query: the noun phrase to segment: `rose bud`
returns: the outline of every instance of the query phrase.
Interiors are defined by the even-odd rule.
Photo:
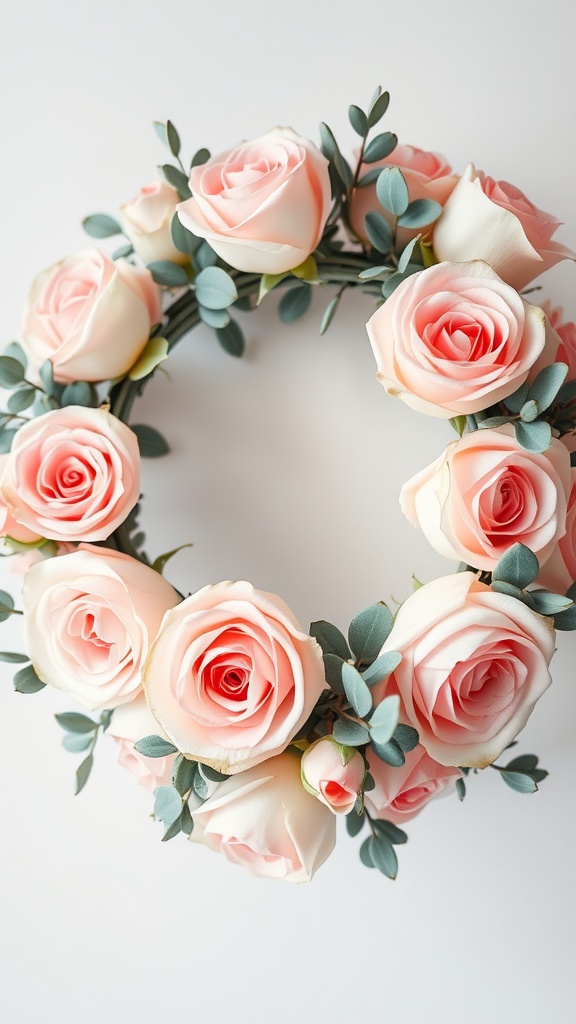
[[[121,208],[120,221],[123,231],[132,244],[136,253],[145,264],[165,260],[182,264],[188,262],[188,256],[177,249],[172,240],[170,225],[179,200],[178,192],[165,181],[155,180],[141,188],[138,194]]]
[[[319,739],[303,752],[301,763],[301,772],[302,782],[306,790],[327,806],[335,813],[348,813],[353,809],[365,776],[365,767],[363,758],[357,750],[340,744],[331,737],[327,736]]]

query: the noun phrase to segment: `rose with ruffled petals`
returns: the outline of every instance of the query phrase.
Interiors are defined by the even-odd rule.
[[[121,705],[114,710],[107,732],[118,742],[118,763],[132,773],[141,784],[151,791],[157,787],[171,784],[173,763],[176,755],[172,754],[161,757],[149,757],[142,754],[134,747],[136,742],[150,735],[159,735],[164,738],[161,728],[152,715],[147,705],[145,695],[141,693],[127,703]]]
[[[437,417],[450,418],[459,414],[472,414],[504,399],[524,383],[530,370],[544,348],[546,337],[546,317],[541,309],[526,302],[485,263],[479,260],[469,263],[442,263],[416,273],[405,280],[373,315],[366,326],[377,364],[377,376],[389,394],[399,397],[414,409]]]
[[[0,489],[0,537],[8,541],[13,540],[19,545],[34,544],[42,539],[41,535],[29,529],[25,526],[14,519],[10,506],[6,502]],[[0,488],[4,473],[11,458],[8,453],[0,454]]]
[[[568,451],[561,441],[553,439],[549,448],[543,453],[528,452],[517,443],[512,425],[506,424],[498,428],[477,430],[450,444],[439,458],[404,484],[399,498],[402,510],[412,524],[421,529],[432,546],[441,554],[483,570],[492,570],[505,551],[515,543],[522,543],[536,554],[542,566],[566,531],[566,512],[570,486],[570,463]]]
[[[171,221],[179,201],[179,193],[166,182],[161,180],[155,180],[141,188],[137,195],[122,207],[120,213],[120,222],[125,235],[130,239],[136,253],[145,264],[166,260],[178,263],[188,263],[188,256],[177,249],[174,244],[171,233]]]
[[[44,537],[60,541],[94,541],[106,539],[125,519],[138,500],[140,489],[140,457],[136,434],[119,419],[103,409],[94,409],[81,406],[67,406],[35,418],[21,427],[15,436],[0,486],[0,492],[17,522]]]
[[[156,571],[129,556],[112,550],[82,544],[77,551],[60,557],[47,559],[33,566],[26,575],[23,587],[24,624],[27,652],[41,680],[74,696],[76,700],[90,710],[109,709],[132,700],[141,691],[143,666],[151,643],[157,632],[165,612],[179,601],[179,595]]]
[[[548,665],[555,650],[555,635],[551,619],[541,616],[514,597],[493,591],[469,571],[435,579],[417,590],[402,604],[383,650],[399,651],[403,657],[386,688],[395,687],[399,692],[409,723],[418,730],[421,746],[441,765],[483,767],[493,762],[525,725],[537,700],[551,683]]]
[[[393,767],[383,762],[368,746],[367,755],[370,772],[375,784],[374,789],[365,792],[365,801],[368,811],[374,818],[388,820],[399,826],[415,817],[431,799],[441,795],[447,795],[454,790],[456,781],[464,774],[457,768],[442,765],[429,756],[423,747],[419,744],[411,751],[406,753],[404,766]]]
[[[504,181],[496,181],[480,172],[470,163],[451,194],[434,228],[433,245],[437,258],[442,261],[484,260],[508,283],[518,290],[522,289],[537,276],[564,259],[576,259],[576,254],[566,246],[554,241],[552,237],[561,222],[538,208],[517,188]]]
[[[557,593],[564,594],[576,580],[576,469],[572,468],[571,473],[571,487],[568,500],[564,535],[560,538],[547,561],[541,567],[536,582],[538,586],[543,587]]]
[[[124,375],[137,360],[147,343],[152,325],[161,320],[161,292],[147,269],[135,266],[124,259],[113,261],[102,251],[91,249],[66,258],[43,271],[34,281],[22,319],[21,342],[35,375],[45,359],[52,362],[55,380],[64,383],[107,380]]]
[[[336,819],[329,809],[305,791],[300,779],[300,761],[296,754],[286,752],[222,782],[212,796],[200,807],[193,811],[194,828],[189,838],[225,855],[227,859],[246,868],[254,875],[294,882],[308,882],[334,849],[336,834]]]
[[[243,271],[274,274],[290,270],[301,264],[314,250],[320,240],[331,206],[331,191],[327,160],[312,142],[299,136],[289,128],[279,128],[217,156],[192,169],[189,183],[193,196],[178,206],[178,214],[183,225],[196,235],[205,238],[220,257],[233,267]]]
[[[247,582],[225,582],[198,590],[166,615],[145,667],[145,688],[149,706],[171,741],[182,753],[229,775],[244,770],[284,750],[309,716],[326,684],[321,650],[315,640],[303,632],[289,608],[277,596],[256,590]]]

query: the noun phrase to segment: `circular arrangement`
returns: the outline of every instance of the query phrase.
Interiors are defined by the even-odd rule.
[[[154,815],[164,825],[163,840],[183,834],[262,876],[306,882],[333,851],[338,813],[345,815],[350,836],[366,831],[359,853],[364,865],[396,877],[396,846],[408,839],[402,826],[441,792],[465,797],[467,777],[490,766],[518,793],[533,793],[546,775],[535,755],[523,753],[496,763],[518,735],[550,681],[556,629],[576,629],[576,326],[548,303],[536,306],[524,290],[542,271],[575,254],[553,239],[558,223],[507,182],[497,182],[471,166],[457,176],[442,156],[399,143],[394,132],[378,130],[390,97],[378,88],[366,110],[352,104],[348,118],[361,143],[354,164],[348,163],[326,123],[321,125],[321,147],[284,127],[216,156],[200,148],[186,169],[173,123],[155,125],[173,160],[162,167],[165,181],[152,181],[120,209],[119,221],[103,213],[87,216],[83,227],[95,239],[124,234],[125,242],[110,256],[96,247],[66,258],[36,277],[23,315],[20,340],[0,355],[0,383],[9,393],[0,416],[0,527],[5,552],[23,565],[22,610],[7,593],[0,593],[0,620],[23,613],[26,653],[4,651],[0,658],[15,665],[14,689],[30,695],[50,685],[67,692],[84,710],[56,714],[68,750],[83,755],[75,776],[78,793],[89,779],[97,741],[103,733],[117,741],[119,762],[154,792]],[[435,461],[403,485],[401,509],[435,549],[460,567],[415,589],[395,615],[383,601],[361,609],[345,631],[322,619],[304,630],[283,600],[244,581],[212,583],[184,599],[161,575],[174,550],[149,563],[138,527],[141,457],[161,456],[168,446],[154,426],[131,423],[134,402],[179,339],[202,321],[231,356],[241,357],[245,339],[233,311],[254,309],[273,291],[284,323],[306,314],[314,288],[330,290],[320,332],[326,332],[346,291],[359,288],[376,304],[366,328],[383,388],[418,412],[449,420],[457,435]]]

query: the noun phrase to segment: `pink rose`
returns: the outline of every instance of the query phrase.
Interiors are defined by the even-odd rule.
[[[507,397],[523,383],[545,344],[547,321],[542,310],[526,302],[485,263],[480,260],[465,264],[443,263],[417,273],[406,279],[373,315],[366,327],[378,366],[378,377],[388,393],[397,396],[417,411],[444,418],[477,412]]]
[[[568,371],[567,380],[576,379],[576,323],[569,321],[564,321],[562,307],[552,308],[550,302],[546,300],[542,303],[542,307],[549,319],[551,326],[554,330],[558,343],[552,356],[548,361],[562,362],[568,365]]]
[[[107,732],[118,742],[118,763],[135,775],[140,784],[151,790],[157,787],[171,784],[173,763],[176,755],[172,754],[162,757],[147,757],[135,749],[135,742],[149,735],[159,735],[165,738],[160,727],[153,717],[148,708],[144,694],[140,693],[135,698],[121,705],[114,710]]]
[[[301,763],[302,782],[306,790],[327,806],[335,813],[347,813],[353,809],[365,776],[364,760],[357,750],[337,743],[330,735],[319,739],[303,752]]]
[[[279,128],[213,158],[203,165],[193,168],[190,177],[191,198],[178,206],[178,214],[183,225],[196,235],[207,239],[217,254],[231,266],[242,271],[276,274],[296,268],[313,252],[320,240],[331,206],[331,190],[327,161],[313,143],[299,136],[288,128]]]
[[[39,677],[46,683],[71,694],[79,703],[92,710],[115,707],[134,698],[141,691],[143,666],[150,644],[157,632],[165,612],[179,601],[178,594],[156,571],[127,555],[108,549],[82,545],[74,553],[44,560],[28,570],[23,586],[24,627],[27,652]]]
[[[402,653],[402,661],[387,683],[377,685],[385,691],[397,686],[409,721],[418,730],[420,742],[430,756],[443,765],[485,767],[491,763],[524,727],[536,702],[552,681],[547,667],[555,650],[552,620],[539,615],[515,598],[495,591],[478,581],[474,573],[461,572],[434,580],[414,592],[399,609],[393,628],[383,649]],[[374,700],[382,699],[384,693],[374,688]]]
[[[419,472],[403,486],[400,497],[402,510],[413,526],[421,528],[433,548],[446,557],[461,560],[478,569],[492,570],[505,551],[516,542],[526,545],[537,555],[540,564],[544,563],[565,531],[567,502],[570,491],[570,460],[566,447],[556,439],[542,455],[526,451],[517,444],[512,426],[507,424],[495,429],[480,429],[452,442],[435,462]]]
[[[15,520],[12,514],[10,507],[6,502],[0,489],[0,538],[5,538],[8,542],[11,540],[16,541],[18,546],[23,545],[33,544],[44,539],[41,536]],[[0,454],[0,487],[7,466],[11,458],[8,453]]]
[[[571,469],[571,487],[568,502],[566,518],[566,529],[564,534],[559,540],[552,553],[544,565],[542,565],[536,582],[538,586],[546,588],[556,593],[564,594],[576,579],[576,469]]]
[[[299,756],[286,752],[240,774],[234,775],[219,785],[217,790],[203,805],[193,812],[194,828],[189,838],[223,854],[232,862],[244,866],[255,875],[293,882],[308,882],[334,849],[335,841],[336,819],[329,810],[305,791],[301,783]]]
[[[453,173],[447,159],[441,154],[422,150],[412,146],[399,144],[389,156],[382,161],[362,165],[360,176],[373,168],[382,168],[388,166],[399,166],[408,186],[410,201],[418,199],[431,199],[444,206],[458,179]],[[366,242],[365,220],[366,214],[375,210],[392,222],[392,215],[383,210],[376,196],[376,187],[375,183],[353,190],[350,199],[350,219],[352,228],[359,238]],[[398,234],[398,241],[401,246],[405,245],[409,239],[424,229],[409,230],[400,228]]]
[[[446,203],[443,212],[434,227],[433,240],[434,251],[438,259],[461,262],[478,259],[484,260],[508,283],[519,291],[536,277],[563,259],[576,259],[576,254],[562,244],[552,241],[552,237],[560,223],[555,218],[534,206],[520,190],[504,181],[497,182],[480,172],[470,163]]]
[[[462,777],[462,772],[457,768],[443,766],[429,756],[420,744],[405,755],[405,764],[401,767],[393,767],[385,763],[368,747],[367,754],[370,772],[375,782],[375,789],[365,792],[365,801],[368,812],[375,818],[388,820],[399,826],[416,816],[430,800],[440,795],[447,795],[454,790],[457,778]]]
[[[161,320],[161,292],[147,269],[135,266],[123,259],[113,261],[100,250],[91,249],[69,257],[43,271],[34,281],[22,319],[22,346],[31,361],[35,373],[47,358],[53,363],[55,380],[65,383],[81,380],[98,381],[123,376],[136,361],[147,343],[151,326]]]
[[[187,756],[228,774],[242,771],[284,750],[309,716],[326,684],[321,651],[315,640],[303,632],[289,608],[277,596],[258,591],[246,582],[226,582],[200,589],[167,614],[145,667],[145,688],[150,709],[176,747]]]
[[[31,567],[47,558],[60,556],[66,554],[71,553],[77,549],[77,545],[61,542],[57,544],[51,541],[39,546],[28,546],[18,551],[10,557],[10,571],[23,578]]]
[[[155,180],[141,188],[138,194],[129,202],[121,208],[120,221],[124,233],[132,244],[136,253],[145,264],[166,260],[182,264],[188,262],[188,256],[177,249],[172,240],[170,225],[179,200],[178,192],[165,181]]]
[[[20,428],[14,438],[9,460],[1,482],[1,492],[15,520],[44,537],[65,541],[93,541],[106,539],[125,519],[138,500],[140,459],[136,435],[121,421],[105,410],[72,405],[35,418]]]

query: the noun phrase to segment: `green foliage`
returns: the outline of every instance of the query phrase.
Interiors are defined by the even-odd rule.
[[[323,655],[326,680],[330,688],[335,692],[344,696],[344,688],[342,676],[342,666],[347,662],[339,656],[328,653]]]
[[[77,769],[75,775],[76,782],[75,791],[75,795],[77,795],[82,791],[88,780],[92,770],[94,761],[92,753],[90,753],[80,765]]]
[[[405,761],[404,753],[398,743],[393,738],[386,743],[382,744],[374,740],[372,742],[372,748],[380,760],[393,767],[400,767],[404,765]]]
[[[239,359],[243,354],[245,350],[245,339],[242,329],[236,320],[229,318],[229,322],[224,326],[216,329],[216,335],[219,343],[226,353]]]
[[[419,735],[416,729],[403,723],[399,723],[394,731],[393,738],[404,754],[409,752],[417,746],[419,741]]]
[[[160,169],[168,183],[178,192],[180,199],[184,201],[191,197],[191,191],[189,187],[187,175],[178,168],[170,164],[160,165]]]
[[[442,211],[441,205],[433,200],[425,199],[418,199],[409,203],[404,212],[398,218],[398,225],[405,228],[412,229],[417,229],[428,225],[434,222],[440,215]]]
[[[505,766],[494,765],[490,766],[498,771],[504,782],[515,791],[523,794],[537,792],[539,783],[547,777],[548,772],[538,767],[538,756],[530,754],[517,755]]]
[[[338,628],[329,622],[323,620],[319,620],[311,623],[309,632],[311,636],[315,638],[321,647],[324,654],[331,654],[336,655],[340,658],[346,660],[351,657],[351,652],[344,636]]]
[[[389,91],[384,92],[378,87],[371,101],[368,113],[368,123],[370,128],[374,127],[381,119],[387,111],[390,99]]]
[[[537,453],[543,453],[551,446],[552,434],[550,424],[542,420],[537,420],[533,422],[526,422],[523,420],[517,420],[514,425],[516,440],[521,447],[530,452]]]
[[[372,663],[378,656],[392,628],[393,622],[393,617],[388,607],[382,602],[377,602],[365,608],[355,616],[350,625],[348,633],[349,644],[358,662]]]
[[[370,211],[365,218],[365,228],[366,234],[372,246],[381,253],[390,253],[392,246],[392,231],[388,222],[383,215],[376,211]]]
[[[376,191],[379,202],[385,209],[396,217],[400,217],[407,210],[409,203],[408,188],[404,176],[398,167],[389,166],[382,169],[376,183]]]
[[[354,747],[361,746],[370,741],[370,734],[367,727],[361,724],[342,718],[335,720],[332,736],[341,744]]]
[[[209,309],[217,310],[226,308],[234,302],[238,297],[235,283],[231,276],[224,270],[218,267],[205,267],[197,276],[194,283],[197,299],[199,303]]]
[[[192,547],[192,543],[185,543],[157,557],[152,564],[152,568],[160,574],[162,574],[167,562],[178,553],[184,549]]]
[[[155,458],[163,456],[170,450],[168,444],[163,436],[156,428],[143,424],[135,424],[130,427],[136,435],[141,456],[147,458]]]
[[[154,814],[159,819],[167,826],[172,825],[180,816],[182,809],[182,798],[176,789],[170,785],[157,787],[154,791]]]
[[[280,319],[283,323],[287,324],[291,323],[300,318],[306,313],[310,306],[312,297],[312,289],[310,285],[306,283],[302,283],[295,286],[289,287],[281,299],[278,306],[278,311]]]
[[[18,359],[4,355],[0,357],[0,386],[11,389],[18,386],[24,382],[24,367]]]
[[[190,171],[193,167],[202,165],[206,163],[210,158],[210,151],[206,148],[201,148],[196,151],[192,158],[190,165]]]
[[[398,724],[400,708],[400,700],[398,694],[387,697],[378,704],[374,710],[370,718],[370,729],[372,742],[384,747],[392,737]]]
[[[359,671],[352,665],[344,661],[341,669],[343,686],[347,698],[356,714],[360,718],[364,718],[368,715],[372,708],[372,697],[368,687]]]
[[[13,679],[14,688],[17,692],[25,694],[32,694],[44,689],[46,684],[39,678],[31,664],[17,671]]]
[[[393,651],[387,651],[378,657],[369,668],[363,671],[363,676],[366,683],[371,687],[383,680],[395,670],[401,662],[402,656],[399,652]]]
[[[179,264],[166,260],[149,262],[148,268],[155,282],[163,286],[170,287],[186,287],[189,283],[189,279],[185,267]]]
[[[210,309],[198,303],[198,309],[201,319],[206,325],[216,329],[221,329],[227,326],[230,321],[230,316],[226,308],[220,309]]]
[[[493,571],[492,576],[492,581],[503,581],[523,590],[535,580],[539,572],[539,563],[537,558],[529,548],[519,542],[509,548],[499,560]]]
[[[363,138],[367,136],[369,129],[368,120],[366,115],[362,109],[355,105],[350,105],[348,109],[348,115],[351,126],[358,135]]]
[[[397,145],[398,140],[396,135],[391,132],[386,132],[376,136],[367,146],[364,152],[363,159],[364,163],[370,163],[383,160],[393,152]]]
[[[320,327],[320,335],[324,335],[328,329],[333,319],[339,305],[342,295],[342,291],[339,291],[330,301],[324,312]]]
[[[154,758],[159,757],[164,757],[174,753],[178,753],[177,748],[171,743],[156,735],[150,735],[141,739],[134,744],[136,750],[145,756]]]
[[[122,233],[122,228],[115,219],[104,213],[98,213],[90,215],[83,219],[82,226],[86,233],[94,238],[101,239],[113,236]]]
[[[14,601],[11,595],[4,591],[0,591],[0,622],[4,622],[13,614],[17,614],[17,613],[14,607]]]
[[[96,390],[92,384],[83,381],[79,381],[68,384],[64,389],[61,398],[61,406],[67,406],[72,405],[88,407],[96,407],[98,404],[98,398]]]
[[[22,654],[14,652],[0,652],[0,662],[12,663],[13,664],[24,663],[28,663],[29,659],[27,655]]]
[[[363,827],[366,819],[364,814],[359,814],[354,810],[353,810],[346,815],[346,826],[348,834],[352,837],[354,837],[359,834]]]
[[[57,714],[55,716],[57,723],[66,731],[73,733],[92,733],[98,727],[98,723],[87,716],[74,712]]]
[[[196,236],[185,227],[180,220],[176,212],[172,218],[170,228],[172,240],[176,248],[181,252],[190,256],[194,254],[202,243],[202,239]]]
[[[466,795],[466,787],[465,782],[463,778],[458,778],[455,785],[456,791],[460,801],[463,801]]]

